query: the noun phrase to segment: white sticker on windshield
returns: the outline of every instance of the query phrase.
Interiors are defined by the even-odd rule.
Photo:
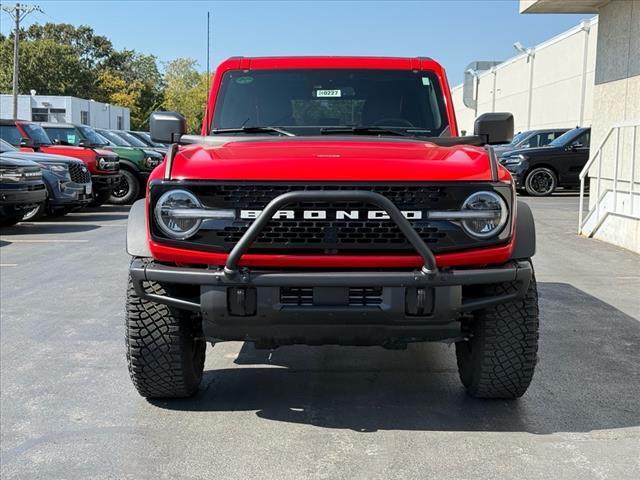
[[[317,90],[316,93],[316,97],[318,98],[325,97],[323,98],[330,97],[341,97],[341,90],[339,89],[334,89],[332,90]]]
[[[429,78],[427,77],[422,77],[422,84],[426,86],[429,86],[431,83]]]

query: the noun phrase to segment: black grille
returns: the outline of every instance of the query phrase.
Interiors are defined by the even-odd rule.
[[[349,306],[376,306],[382,304],[382,287],[350,287],[348,294],[348,300]],[[313,306],[313,287],[286,287],[280,289],[280,301],[283,305],[306,306]]]
[[[69,164],[69,168],[70,176],[72,181],[78,183],[91,183],[91,175],[89,171],[82,162],[72,162]]]
[[[458,223],[445,220],[426,220],[428,210],[458,210],[471,193],[480,189],[498,191],[507,201],[510,209],[510,186],[478,183],[420,184],[393,184],[277,183],[234,183],[184,182],[179,186],[193,192],[207,208],[235,209],[236,220],[205,221],[198,233],[187,241],[174,242],[164,237],[154,224],[153,229],[154,236],[161,241],[216,251],[230,251],[251,225],[252,220],[239,219],[240,210],[262,210],[275,197],[290,191],[344,191],[363,190],[376,192],[388,198],[402,211],[423,211],[422,218],[409,221],[428,246],[436,253],[492,245],[503,242],[509,238],[510,227],[509,223],[497,238],[482,240],[470,237]],[[393,221],[382,219],[367,219],[366,212],[379,209],[372,205],[348,201],[344,202],[308,202],[292,204],[282,209],[296,212],[295,219],[271,219],[249,251],[259,253],[292,253],[296,252],[330,254],[351,252],[355,253],[410,252],[415,251]],[[168,183],[153,183],[151,192],[152,206],[168,188],[175,188],[176,184]],[[321,210],[327,212],[327,220],[303,219],[299,214],[304,210]],[[336,219],[336,210],[360,212],[359,219]]]

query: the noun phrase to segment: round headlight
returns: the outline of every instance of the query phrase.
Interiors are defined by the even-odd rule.
[[[483,191],[474,193],[467,198],[462,207],[462,211],[469,211],[469,218],[462,221],[462,225],[465,231],[471,236],[482,239],[488,238],[497,235],[503,228],[507,222],[508,218],[508,210],[505,202],[500,195],[489,191]]]
[[[171,238],[183,240],[193,236],[199,229],[202,223],[202,219],[172,216],[172,210],[179,209],[201,208],[202,206],[197,197],[187,190],[175,189],[164,193],[159,199],[154,210],[156,220],[161,230]]]

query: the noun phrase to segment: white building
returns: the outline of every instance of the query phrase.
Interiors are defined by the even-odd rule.
[[[640,0],[520,0],[520,13],[582,13],[599,15],[536,46],[519,46],[523,52],[489,69],[474,75],[472,88],[468,88],[467,97],[477,101],[475,108],[468,108],[463,101],[463,85],[452,88],[454,106],[460,129],[472,134],[474,117],[485,112],[502,111],[514,113],[515,131],[552,127],[592,126],[590,160],[581,174],[590,193],[587,208],[577,214],[577,231],[583,235],[600,239],[640,253]]]
[[[593,92],[598,24],[598,17],[594,17],[540,44],[526,47],[525,51],[485,71],[475,73],[473,95],[477,103],[475,110],[463,104],[463,84],[451,89],[459,128],[471,134],[475,117],[486,112],[509,112],[514,114],[515,132],[533,129],[552,128],[572,128],[578,126],[592,126]]]
[[[61,96],[39,95],[18,95],[18,113],[17,118],[23,120],[74,123],[109,129],[130,129],[130,112],[128,108],[69,96]],[[0,99],[0,118],[12,118],[13,108],[13,97],[9,94],[1,94]]]

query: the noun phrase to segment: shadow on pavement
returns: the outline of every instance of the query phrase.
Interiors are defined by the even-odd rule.
[[[541,335],[538,367],[531,387],[524,397],[514,402],[474,400],[465,395],[457,376],[454,348],[439,344],[417,344],[404,351],[386,351],[380,348],[310,347],[298,346],[266,351],[255,350],[251,344],[244,344],[236,362],[239,367],[205,372],[201,392],[192,399],[175,401],[154,401],[154,405],[173,410],[202,411],[253,411],[263,419],[366,432],[382,430],[472,431],[512,431],[545,434],[556,432],[586,432],[594,430],[640,426],[640,321],[565,283],[539,283],[541,314]]]

